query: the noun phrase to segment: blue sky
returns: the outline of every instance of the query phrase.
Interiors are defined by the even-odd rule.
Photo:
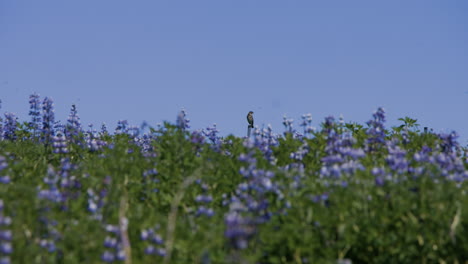
[[[433,128],[436,132],[456,130],[465,144],[468,137],[468,18],[468,1],[395,0],[389,1],[278,1],[272,0],[244,1],[240,0],[152,1],[81,0],[77,1],[49,0],[33,1],[0,1],[0,98],[3,102],[1,112],[15,112],[23,121],[28,119],[28,96],[34,92],[54,98],[57,118],[66,122],[71,104],[76,103],[83,124],[94,123],[97,127],[104,121],[112,131],[118,120],[125,119],[136,126],[146,121],[153,126],[165,120],[174,122],[178,111],[185,107],[193,129],[203,128],[215,123],[222,134],[246,135],[246,115],[249,110],[254,111],[256,125],[271,124],[276,132],[281,133],[283,115],[294,118],[297,126],[302,114],[311,113],[316,128],[327,115],[343,116],[345,121],[365,123],[380,105],[387,111],[387,126],[400,124],[398,118],[408,116],[418,119],[419,124]]]

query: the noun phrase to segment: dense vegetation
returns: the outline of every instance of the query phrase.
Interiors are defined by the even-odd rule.
[[[74,105],[65,125],[55,121],[52,101],[33,94],[30,98],[30,121],[20,123],[12,113],[5,113],[0,124],[0,263],[97,263],[101,262],[148,263],[466,263],[468,259],[468,215],[467,183],[468,175],[466,149],[457,142],[455,133],[437,134],[426,130],[420,131],[415,119],[403,118],[401,127],[385,128],[385,112],[379,108],[365,125],[345,122],[329,117],[315,130],[310,114],[303,116],[298,130],[294,129],[292,120],[284,119],[285,131],[282,135],[274,134],[270,127],[254,130],[250,138],[230,136],[221,139],[215,126],[200,130],[190,130],[184,110],[180,113],[175,124],[166,123],[157,127],[136,128],[121,120],[114,133],[109,133],[104,125],[100,130],[82,127]]]

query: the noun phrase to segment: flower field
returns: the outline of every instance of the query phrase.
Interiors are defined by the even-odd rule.
[[[254,128],[250,138],[232,136],[220,137],[216,126],[198,130],[191,130],[185,111],[181,111],[174,122],[156,126],[132,126],[120,120],[116,128],[82,126],[76,106],[72,106],[68,120],[63,123],[55,119],[52,100],[35,94],[30,97],[29,120],[19,121],[13,113],[5,112],[0,119],[0,263],[320,263],[468,263],[468,174],[467,149],[458,142],[456,133],[438,134],[419,126],[413,118],[401,118],[401,126],[386,127],[384,109],[378,108],[365,124],[347,123],[329,116],[321,123],[314,123],[310,114],[302,116],[296,127],[292,119],[284,119],[284,132],[274,133],[270,127]]]

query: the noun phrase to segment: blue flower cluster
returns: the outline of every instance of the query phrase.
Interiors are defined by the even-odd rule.
[[[55,136],[53,136],[53,144],[54,153],[63,154],[69,153],[68,152],[67,141],[63,132],[57,132]]]
[[[342,186],[346,186],[348,178],[356,173],[356,171],[365,169],[359,161],[359,159],[365,156],[365,152],[360,148],[354,148],[355,140],[349,133],[340,134],[337,130],[337,125],[335,122],[333,117],[328,117],[326,120],[326,126],[325,135],[327,139],[327,143],[325,149],[326,156],[321,159],[323,165],[320,171],[320,177],[322,178],[334,180],[340,180]]]
[[[17,116],[16,118],[15,114],[11,113],[7,112],[9,113],[5,113],[5,117],[3,135],[3,139],[8,140],[12,140],[12,141],[16,140],[16,132],[15,134],[17,127]]]
[[[146,241],[148,243],[147,244],[144,250],[144,253],[148,255],[156,255],[162,257],[166,256],[166,251],[164,247],[164,241],[162,237],[162,236],[156,231],[160,229],[158,224],[157,226],[153,228],[143,229],[141,232],[140,237],[142,241]]]
[[[30,107],[29,114],[30,118],[31,116],[31,121],[29,122],[29,126],[31,130],[33,139],[34,138],[39,138],[41,125],[41,105],[40,98],[38,94],[34,93],[35,94],[30,95],[29,100]]]
[[[189,125],[190,120],[186,117],[186,110],[184,109],[182,109],[177,116],[176,122],[176,126],[180,129],[182,130],[186,130],[191,127]]]
[[[373,115],[373,119],[368,121],[366,124],[370,127],[367,131],[368,136],[369,135],[368,139],[366,140],[367,144],[368,151],[375,151],[379,149],[380,147],[384,145],[385,141],[385,129],[384,125],[385,121],[385,112],[383,108],[378,108],[376,112]]]
[[[6,174],[6,169],[8,166],[6,159],[4,156],[0,156],[0,183],[1,183],[5,184],[10,183],[11,180],[9,175]]]
[[[248,154],[241,154],[239,160],[246,163],[249,166],[240,168],[240,173],[246,180],[238,185],[233,196],[222,203],[229,206],[229,210],[224,219],[226,228],[225,231],[225,236],[228,240],[234,249],[245,249],[249,246],[249,241],[253,238],[257,231],[259,225],[269,220],[273,214],[269,209],[269,202],[267,198],[268,194],[276,195],[279,199],[283,199],[283,195],[279,188],[274,182],[274,174],[273,172],[257,168],[257,160],[253,156],[253,150]],[[250,139],[246,139],[248,142]]]
[[[103,244],[106,249],[101,256],[102,261],[110,263],[116,261],[124,261],[126,257],[120,229],[118,225],[105,225],[104,229],[108,232],[108,236],[106,236]],[[129,223],[124,223],[125,225]]]
[[[0,199],[0,264],[7,264],[11,263],[10,258],[10,256],[13,252],[13,247],[11,242],[13,237],[12,231],[9,228],[12,222],[12,219],[4,214],[4,203],[2,199]]]
[[[53,104],[53,100],[51,98],[45,97],[42,103],[42,140],[44,143],[49,144],[52,140],[54,133],[55,116]]]
[[[71,108],[66,127],[65,131],[65,135],[71,142],[75,144],[79,144],[79,134],[83,132],[79,116],[77,112],[76,106],[74,103]]]

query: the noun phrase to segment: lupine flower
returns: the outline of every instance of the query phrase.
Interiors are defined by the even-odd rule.
[[[276,184],[272,180],[274,176],[273,172],[263,170],[257,168],[256,160],[253,156],[253,152],[246,154],[241,154],[239,160],[247,162],[248,167],[242,167],[239,172],[243,175],[246,181],[238,185],[234,196],[230,197],[229,207],[229,211],[225,216],[225,237],[229,240],[232,247],[236,249],[244,249],[248,247],[248,243],[255,233],[257,229],[257,225],[261,224],[269,220],[272,214],[268,209],[269,203],[265,196],[269,193],[276,194],[279,200],[284,196],[281,192]],[[225,201],[223,204],[227,204]]]
[[[107,127],[105,123],[102,123],[101,128],[100,134],[103,135],[108,135],[108,132]]]
[[[214,215],[214,210],[211,208],[207,207],[204,205],[199,205],[198,210],[197,208],[196,214],[197,216],[204,215],[210,217]],[[211,195],[199,195],[195,197],[195,201],[200,204],[207,204],[211,203],[213,199]]]
[[[136,141],[138,140],[137,137],[140,133],[140,131],[139,127],[135,126],[129,126],[128,130],[127,134],[128,133],[130,137],[134,139]]]
[[[104,189],[99,192],[99,194],[96,194],[90,187],[87,191],[88,197],[88,210],[92,215],[94,219],[101,221],[102,219],[102,209],[105,203],[104,200],[108,192]]]
[[[51,99],[47,97],[43,99],[42,108],[42,141],[47,144],[49,144],[52,140],[53,134],[54,136],[54,131],[53,127],[55,122],[55,118],[52,99]]]
[[[441,141],[440,145],[442,152],[451,153],[460,151],[460,146],[457,140],[458,136],[459,137],[457,133],[454,131],[450,132],[452,133],[447,134],[443,133],[439,134],[439,137]]]
[[[376,176],[375,177],[375,184],[378,186],[383,186],[386,180],[390,178],[391,180],[391,175],[390,175],[386,173],[384,168],[380,167],[373,167],[371,171],[372,175]]]
[[[49,166],[47,173],[47,175],[43,180],[49,187],[45,189],[38,188],[38,198],[42,201],[42,205],[41,214],[39,218],[39,222],[45,225],[43,233],[41,233],[41,238],[39,242],[39,247],[46,249],[49,253],[56,252],[56,241],[61,238],[61,234],[56,228],[57,222],[53,219],[52,219],[48,213],[51,207],[63,205],[66,196],[60,191],[59,183],[60,177],[55,171],[52,166]]]
[[[53,128],[54,134],[60,131],[60,132],[65,133],[64,130],[65,132],[65,125],[62,124],[60,120],[58,120],[54,122]]]
[[[182,109],[177,116],[176,125],[179,129],[184,130],[186,130],[191,127],[189,125],[190,120],[186,118],[186,113],[185,109]]]
[[[29,115],[31,118],[31,120],[29,124],[30,129],[32,130],[32,134],[34,138],[38,138],[39,136],[40,129],[41,125],[41,109],[40,98],[38,94],[34,93],[34,94],[30,95],[29,100],[30,108]]]
[[[193,144],[197,144],[200,145],[204,143],[205,139],[202,133],[202,131],[198,130],[194,131],[193,131],[191,135],[191,141]]]
[[[4,126],[3,137],[5,140],[9,140],[13,141],[16,140],[17,119],[17,117],[12,113],[8,113],[10,112],[6,113],[5,114],[5,119]]]
[[[236,249],[247,249],[249,240],[255,235],[256,231],[256,227],[254,223],[251,219],[241,216],[238,212],[232,211],[226,215],[225,220],[225,224],[226,228],[225,233],[225,237],[230,241],[232,246]]]
[[[111,181],[111,177],[107,175],[104,179],[103,184],[104,182],[104,186],[97,194],[93,189],[89,188],[87,190],[88,200],[88,204],[87,208],[88,210],[91,214],[93,219],[100,221],[102,221],[102,210],[105,204],[105,200],[107,196],[109,185],[110,187]]]
[[[222,141],[220,137],[218,135],[219,132],[215,124],[214,123],[212,127],[207,127],[206,130],[203,130],[203,134],[212,142],[212,148],[216,150],[217,151],[219,151],[220,147],[221,147]]]
[[[101,256],[101,259],[106,262],[121,261],[125,260],[125,252],[120,230],[119,226],[111,225],[105,225],[105,229],[109,234],[105,239],[103,243],[104,247],[108,248],[103,253]]]
[[[115,134],[124,134],[128,133],[128,124],[127,120],[119,120],[117,126],[115,130]]]
[[[60,132],[59,132],[54,136],[53,137],[53,145],[54,151],[52,152],[59,154],[64,154],[68,153],[67,142],[64,133]]]
[[[309,151],[309,147],[307,143],[305,143],[307,142],[303,143],[297,151],[290,154],[290,158],[295,160],[298,161],[302,161],[302,160],[304,157]]]
[[[0,183],[6,184],[10,183],[10,179],[11,180],[9,176],[4,174],[6,172],[1,172],[8,167],[7,161],[6,161],[5,157],[1,156],[0,157]]]
[[[154,139],[153,135],[148,134],[144,133],[141,137],[135,137],[133,140],[135,144],[141,148],[141,152],[144,156],[149,157],[155,156],[155,153],[153,152],[154,148],[152,144],[152,143],[155,138]]]
[[[269,161],[272,165],[276,164],[277,159],[274,157],[272,147],[277,146],[278,144],[278,135],[274,134],[271,125],[268,125],[267,128],[259,129],[255,129],[253,133],[253,139],[246,139],[244,142],[244,146],[248,148],[258,148],[264,155],[265,159]]]
[[[365,123],[370,127],[367,131],[368,137],[366,142],[367,144],[368,151],[372,151],[376,150],[385,143],[385,130],[384,126],[385,120],[385,114],[384,109],[380,107],[377,110],[373,115],[373,119]]]
[[[69,116],[67,120],[67,124],[65,127],[65,135],[67,139],[71,142],[75,144],[80,144],[78,137],[79,134],[82,133],[82,129],[81,125],[80,118],[77,112],[76,106],[74,103],[71,107],[71,108]]]
[[[310,113],[302,115],[302,121],[300,125],[301,126],[302,126],[304,131],[304,135],[306,135],[315,131],[315,128],[311,126],[312,120],[312,115]]]
[[[62,195],[60,191],[58,186],[59,178],[52,166],[49,166],[47,173],[47,176],[43,178],[44,183],[48,185],[48,189],[43,189],[39,188],[38,191],[38,198],[41,199],[49,200],[49,201],[57,203],[62,201]]]
[[[2,136],[3,134],[3,120],[0,115],[0,140],[4,139],[3,138]],[[0,108],[1,110],[1,106],[2,102],[0,98],[0,100]]]
[[[210,203],[213,199],[211,195],[199,195],[195,197],[195,201],[201,203]]]
[[[293,125],[294,119],[288,119],[285,115],[283,118],[283,125],[285,126],[286,132],[284,133],[292,133],[292,134],[296,131],[293,129]]]
[[[159,225],[154,228],[150,228],[146,229],[142,229],[140,237],[142,241],[146,241],[146,246],[144,250],[144,253],[148,255],[156,255],[162,257],[166,256],[166,252],[163,246],[164,245],[164,241],[162,237],[159,233],[155,232],[159,229]]]
[[[92,151],[96,151],[101,150],[104,145],[105,147],[105,142],[94,136],[94,133],[88,131],[88,132],[84,134],[84,140],[87,148]]]
[[[363,170],[364,168],[361,164],[358,159],[364,156],[365,154],[363,150],[358,148],[353,148],[353,144],[355,143],[355,139],[349,133],[339,134],[333,117],[327,117],[324,124],[324,132],[327,139],[327,144],[325,148],[326,156],[320,160],[324,163],[320,171],[320,177],[330,180],[334,180],[338,179],[339,184],[343,187],[347,186],[347,184],[343,184],[342,176],[351,177],[357,170]]]
[[[389,153],[386,158],[386,161],[392,170],[399,174],[403,173],[408,172],[409,167],[409,163],[406,158],[406,151],[397,146],[395,141],[390,141],[387,143],[388,147],[388,151]]]
[[[10,263],[10,255],[11,255],[13,251],[13,247],[11,242],[13,237],[12,232],[9,228],[9,225],[10,227],[12,221],[10,217],[4,215],[4,203],[2,199],[0,199],[0,263]]]

